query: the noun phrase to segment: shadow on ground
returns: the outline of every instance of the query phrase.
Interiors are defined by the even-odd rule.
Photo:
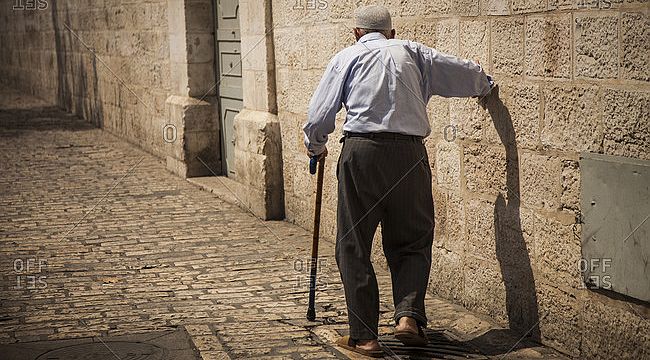
[[[20,136],[16,131],[25,132],[48,131],[82,131],[96,129],[93,125],[54,106],[41,106],[29,108],[14,108],[8,109],[4,108],[0,108],[0,129],[3,130],[0,134],[4,137],[11,136]]]
[[[187,333],[183,328],[177,330],[147,333],[143,334],[122,336],[85,338],[69,340],[48,341],[21,343],[6,345],[0,345],[0,351],[4,359],[19,360],[47,360],[54,359],[77,360],[87,359],[100,360],[128,359],[151,360],[195,360],[200,358]]]

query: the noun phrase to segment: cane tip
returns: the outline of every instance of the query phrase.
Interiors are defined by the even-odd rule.
[[[307,320],[311,321],[315,321],[316,316],[315,311],[315,309],[308,309],[307,314]]]

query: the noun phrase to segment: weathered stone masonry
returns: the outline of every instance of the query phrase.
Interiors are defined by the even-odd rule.
[[[642,358],[650,353],[650,323],[647,306],[611,298],[583,288],[579,268],[581,254],[579,214],[580,151],[650,160],[650,50],[649,1],[637,0],[427,0],[384,0],[392,12],[398,37],[422,42],[441,51],[479,60],[500,86],[480,107],[475,99],[446,99],[434,97],[428,105],[433,135],[426,141],[434,177],[436,229],[430,290],[434,293],[489,316],[523,333],[529,330],[545,343],[578,358]],[[169,169],[182,176],[211,175],[199,157],[213,169],[221,169],[218,114],[214,105],[214,30],[213,3],[208,0],[128,1],[49,0],[47,10],[13,10],[6,3],[0,10],[0,81],[51,101],[165,159]],[[308,102],[331,56],[354,41],[350,30],[352,11],[370,0],[273,1],[240,0],[241,44],[243,57],[244,108],[235,120],[235,178],[225,180],[245,204],[262,218],[283,218],[310,229],[315,184],[308,172],[300,127],[305,121]],[[322,230],[325,236],[334,237],[336,202],[335,168],[340,148],[338,141],[344,116],[342,111],[329,146]],[[176,125],[178,141],[163,142],[161,129],[168,124]],[[381,254],[379,236],[375,252]]]
[[[479,60],[499,81],[498,96],[488,96],[485,110],[473,99],[445,99],[434,96],[428,107],[433,132],[427,143],[434,179],[436,227],[430,291],[490,316],[523,333],[531,329],[531,334],[568,354],[581,358],[640,358],[648,355],[650,327],[646,307],[614,300],[583,288],[579,267],[581,253],[579,215],[580,172],[578,161],[582,151],[650,159],[650,31],[647,1],[386,1],[378,1],[391,8],[398,38],[413,39],[448,53]],[[296,8],[293,1],[274,1],[273,5],[279,121],[282,125],[286,219],[310,227],[314,183],[306,169],[300,126],[305,120],[308,101],[331,55],[354,42],[349,29],[354,8],[371,1],[329,1],[324,9],[309,1]],[[326,177],[324,231],[331,236],[335,235],[336,167],[343,110],[339,115],[338,132],[331,137]],[[382,253],[377,240],[376,254]]]

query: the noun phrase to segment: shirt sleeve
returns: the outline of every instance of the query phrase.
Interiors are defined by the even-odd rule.
[[[308,119],[303,128],[305,145],[310,154],[317,155],[323,152],[328,139],[328,135],[334,131],[336,115],[342,107],[342,96],[345,82],[346,74],[340,61],[339,56],[335,56],[329,63],[323,76],[317,88],[310,101],[308,113]]]
[[[494,85],[492,78],[484,72],[481,66],[472,61],[464,59],[451,55],[439,52],[437,50],[418,44],[424,67],[423,76],[426,88],[429,96],[436,95],[447,97],[459,97],[482,96],[486,95]]]

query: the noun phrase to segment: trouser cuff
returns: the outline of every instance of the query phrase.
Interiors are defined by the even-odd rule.
[[[372,332],[368,331],[352,332],[351,330],[350,334],[350,338],[355,341],[368,340],[375,340],[377,339],[377,335],[373,334]]]
[[[397,325],[400,318],[405,316],[409,317],[414,318],[419,325],[426,328],[428,321],[423,311],[419,311],[414,309],[409,309],[405,310],[396,310],[394,318]]]

